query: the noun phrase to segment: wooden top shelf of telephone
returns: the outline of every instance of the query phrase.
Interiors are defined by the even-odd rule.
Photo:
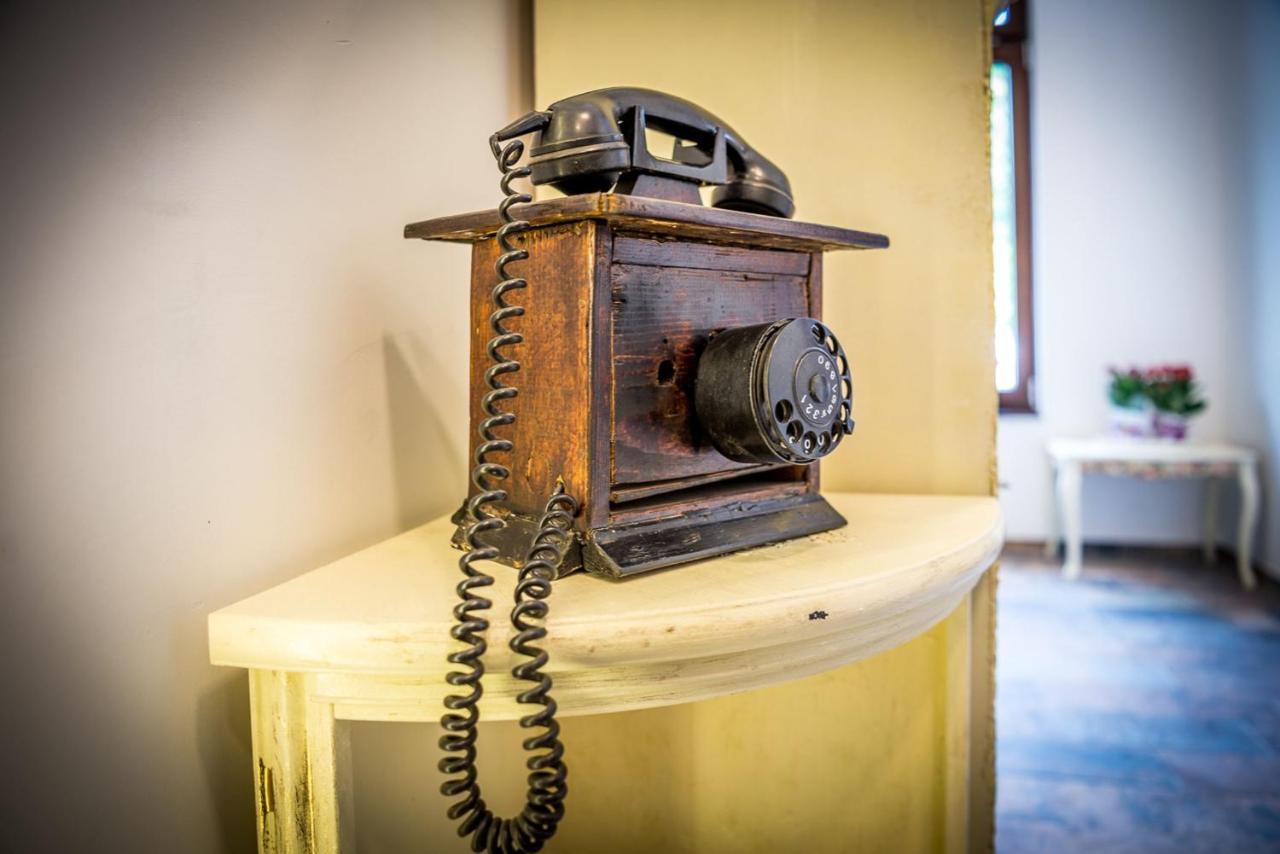
[[[639,196],[597,192],[549,199],[513,208],[513,214],[536,227],[585,220],[598,220],[613,224],[620,230],[742,246],[805,253],[850,249],[881,249],[889,247],[889,238],[884,235],[757,214]],[[495,209],[432,219],[407,225],[403,231],[406,238],[474,243],[492,236],[501,224]]]

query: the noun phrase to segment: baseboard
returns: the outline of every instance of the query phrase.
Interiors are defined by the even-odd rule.
[[[1085,546],[1112,548],[1134,548],[1160,550],[1165,549],[1177,550],[1188,549],[1199,550],[1202,542],[1198,539],[1178,540],[1126,540],[1122,541],[1087,539],[1083,542]],[[1022,539],[1016,538],[1006,538],[1006,544],[1025,546],[1043,547],[1045,542],[1043,538]]]
[[[1255,558],[1252,562],[1253,569],[1258,573],[1280,582],[1280,570],[1264,561]],[[1228,545],[1219,544],[1215,550],[1217,557],[1222,558],[1230,562],[1234,563],[1237,558],[1237,554],[1234,548]]]
[[[1092,541],[1085,541],[1084,547],[1101,548],[1120,553],[1128,551],[1177,553],[1193,553],[1199,555],[1201,546],[1198,541],[1183,544],[1162,542],[1158,543],[1128,542],[1121,543]],[[1008,551],[1024,553],[1042,553],[1045,546],[1045,540],[1039,540],[1006,540],[1004,548]],[[1252,563],[1256,572],[1280,583],[1280,569],[1256,558]],[[1234,563],[1237,555],[1235,549],[1229,545],[1220,543],[1215,547],[1215,558],[1228,563]]]

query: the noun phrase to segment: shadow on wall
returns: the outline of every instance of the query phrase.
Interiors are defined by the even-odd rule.
[[[438,376],[443,369],[411,336],[385,336],[381,340],[387,399],[389,441],[398,527],[403,530],[421,525],[438,512],[441,490],[452,490],[462,479],[463,452],[455,447],[421,377]],[[201,766],[220,830],[219,849],[229,851],[249,851],[257,844],[248,682],[244,671],[228,672],[197,699],[195,726]],[[403,753],[403,742],[395,738],[372,742],[370,761],[384,769],[392,754]],[[421,751],[422,762],[406,763],[416,776],[424,774],[420,764],[432,765],[430,750]],[[420,795],[432,791],[423,780],[415,780]],[[401,785],[409,783],[407,771],[400,778]],[[518,744],[509,754],[520,758]],[[441,448],[448,463],[441,467]],[[375,723],[365,728],[380,729]]]
[[[440,417],[439,408],[432,399],[429,385],[421,381],[412,366],[421,366],[425,376],[443,376],[444,369],[427,349],[416,345],[416,340],[409,336],[384,336],[382,343],[385,370],[391,459],[399,529],[404,530],[424,524],[434,515],[442,496],[448,501],[456,499],[450,492],[456,484],[465,482],[464,461],[466,449],[452,447],[447,424]],[[455,417],[466,424],[467,411],[458,411]],[[430,512],[423,512],[423,508],[432,508]]]
[[[243,671],[237,671],[218,681],[215,687],[201,694],[196,703],[196,727],[200,761],[216,816],[222,851],[252,851],[256,845],[255,808],[250,731],[248,679]]]

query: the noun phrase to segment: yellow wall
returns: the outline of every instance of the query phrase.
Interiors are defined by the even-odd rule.
[[[711,3],[543,0],[534,7],[535,100],[539,106],[583,90],[612,85],[641,85],[678,94],[717,112],[790,175],[800,218],[884,232],[894,241],[888,252],[829,255],[826,271],[826,316],[849,350],[857,395],[855,441],[823,466],[826,489],[991,494],[995,429],[986,90],[988,17],[983,0]],[[981,848],[990,832],[989,583],[938,627],[897,650],[838,671],[756,692],[677,708],[565,721],[574,785],[559,850],[744,852],[962,850],[972,837]]]

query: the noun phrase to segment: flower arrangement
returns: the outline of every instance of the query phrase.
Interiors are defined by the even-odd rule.
[[[1178,440],[1186,439],[1189,418],[1206,409],[1207,403],[1200,395],[1190,366],[1171,364],[1154,366],[1145,369],[1131,368],[1126,371],[1111,367],[1108,394],[1112,409],[1111,422],[1113,431],[1122,435],[1142,437],[1153,436]]]

